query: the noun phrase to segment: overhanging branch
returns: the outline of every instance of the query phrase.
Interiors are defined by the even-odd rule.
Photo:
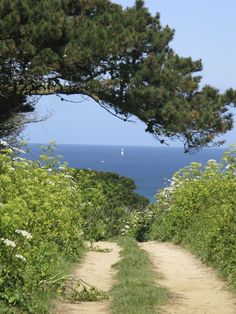
[[[75,95],[75,94],[87,96],[91,98],[96,102],[104,109],[112,115],[119,119],[123,121],[130,122],[135,122],[135,121],[124,118],[113,112],[106,105],[99,97],[92,92],[84,89],[79,86],[63,86],[59,85],[61,86],[54,86],[49,88],[43,87],[41,88],[36,91],[31,92],[31,95],[38,95],[42,96],[51,95],[57,95],[57,96],[61,94],[64,95]],[[63,98],[63,100],[67,101],[67,100]]]
[[[42,87],[34,91],[31,91],[30,94],[31,96],[36,95],[41,96],[54,95],[58,94],[69,95],[81,94],[80,95],[88,96],[97,102],[101,101],[100,100],[95,94],[90,91],[84,89],[79,86],[54,86],[49,88],[45,87]]]

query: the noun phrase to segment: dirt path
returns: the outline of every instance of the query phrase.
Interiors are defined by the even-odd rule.
[[[80,266],[74,271],[73,275],[74,279],[79,278],[96,287],[97,288],[107,292],[110,290],[114,282],[115,271],[111,266],[119,261],[119,249],[118,245],[114,243],[104,242],[98,242],[94,245],[102,249],[108,248],[111,249],[111,252],[105,253],[92,251],[88,252],[81,266]],[[78,314],[76,313],[97,314],[101,313],[105,314],[109,313],[109,300],[98,302],[82,302],[78,304],[73,304],[67,303],[57,302],[56,306],[53,312],[55,314]]]
[[[168,288],[174,295],[174,296],[170,303],[163,307],[164,313],[175,314],[236,314],[236,301],[234,297],[230,292],[226,290],[224,282],[218,279],[214,271],[210,268],[205,266],[195,257],[185,250],[179,247],[169,243],[148,242],[141,244],[141,247],[149,253],[152,260],[159,273],[163,274],[163,278],[157,282]]]

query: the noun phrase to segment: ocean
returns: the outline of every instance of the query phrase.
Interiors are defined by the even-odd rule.
[[[155,199],[155,193],[164,187],[169,185],[168,181],[176,171],[194,161],[204,164],[210,159],[214,159],[219,162],[225,150],[222,148],[212,148],[204,149],[194,154],[185,154],[182,148],[164,147],[118,146],[77,145],[61,145],[58,145],[56,153],[63,156],[63,161],[68,162],[69,166],[78,168],[93,169],[99,171],[106,171],[118,173],[120,175],[130,177],[135,181],[137,188],[137,192],[147,197],[152,203]],[[33,160],[37,159],[40,153],[39,144],[28,144],[31,151],[26,157]]]

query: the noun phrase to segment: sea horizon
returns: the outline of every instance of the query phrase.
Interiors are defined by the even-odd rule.
[[[192,153],[184,153],[183,147],[151,146],[117,145],[101,145],[79,144],[57,144],[56,154],[62,156],[62,162],[67,162],[70,167],[82,169],[92,169],[98,171],[118,173],[119,175],[128,177],[133,179],[137,187],[136,192],[147,197],[152,203],[155,199],[155,194],[161,189],[169,185],[169,181],[175,172],[194,161],[199,162],[203,165],[210,159],[214,159],[219,162],[222,155],[227,149],[223,147],[213,147],[206,149],[201,149],[200,151]],[[32,152],[26,154],[27,158],[34,160],[38,159],[40,152],[40,146],[49,145],[44,143],[29,143],[28,146]],[[120,152],[123,147],[123,153]]]
[[[89,144],[67,143],[59,143],[53,140],[48,141],[50,142],[27,142],[27,145],[48,145],[52,142],[53,142],[57,145],[55,146],[61,145],[88,146],[111,146],[118,147],[122,146],[131,147],[144,147],[163,148],[175,148],[184,149],[183,145],[181,146],[165,145],[166,144],[156,146],[154,145],[145,145],[127,144]],[[196,151],[199,151],[211,149],[227,149],[234,144],[230,144],[227,146],[212,146],[200,148]],[[187,152],[190,153],[192,152]]]

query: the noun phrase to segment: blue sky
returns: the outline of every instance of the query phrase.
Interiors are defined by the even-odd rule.
[[[204,67],[202,74],[203,78],[202,82],[210,84],[218,88],[222,91],[229,87],[236,88],[236,21],[235,17],[236,7],[236,0],[216,0],[212,1],[200,0],[146,0],[145,4],[153,14],[160,11],[162,25],[168,25],[175,29],[175,37],[171,44],[175,51],[182,56],[190,56],[194,59],[202,59]],[[23,135],[27,141],[34,143],[46,143],[54,139],[57,143],[72,144],[123,145],[142,145],[147,146],[159,145],[150,134],[144,133],[145,125],[138,121],[134,123],[126,123],[115,118],[102,109],[94,102],[90,100],[80,103],[61,102],[56,96],[48,96],[41,99],[36,108],[39,115],[44,115],[50,113],[52,116],[44,122],[29,125],[25,130]],[[229,132],[223,137],[227,140],[226,144],[235,143],[236,126],[233,131]],[[120,4],[126,7],[134,4],[134,0],[116,0],[115,2]],[[80,96],[72,96],[68,99],[77,101],[80,100]],[[172,146],[178,146],[181,144],[176,142]]]

